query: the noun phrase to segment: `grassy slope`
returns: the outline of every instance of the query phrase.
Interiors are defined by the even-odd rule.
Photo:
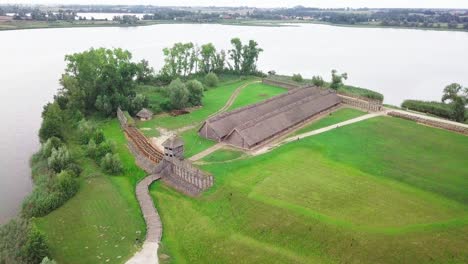
[[[137,239],[141,242],[145,236],[145,225],[135,195],[134,190],[138,180],[146,174],[136,166],[133,157],[126,147],[126,140],[120,128],[117,120],[103,122],[102,127],[107,138],[116,142],[118,152],[124,165],[125,171],[121,176],[111,176],[103,174],[93,161],[85,158],[79,160],[85,169],[82,175],[82,187],[77,195],[63,206],[45,217],[36,220],[40,229],[47,235],[53,258],[60,263],[104,263],[108,258],[110,263],[124,263],[137,249],[140,245]]]
[[[244,263],[324,263],[329,262],[378,263],[462,263],[468,260],[466,236],[468,229],[468,211],[465,200],[468,195],[467,171],[466,162],[468,138],[457,134],[422,126],[404,120],[382,117],[361,122],[283,146],[267,154],[253,158],[234,162],[209,165],[203,168],[216,176],[215,187],[199,199],[188,198],[158,183],[152,186],[152,194],[163,219],[164,231],[162,253],[170,255],[174,263],[237,263],[241,258]]]
[[[233,160],[242,157],[245,153],[240,151],[234,150],[220,149],[203,158],[202,160],[206,162],[223,162]]]
[[[228,110],[233,110],[238,108],[256,103],[267,99],[274,96],[287,92],[287,90],[283,88],[275,86],[268,85],[261,83],[256,83],[248,86],[243,89],[239,94],[234,102]]]
[[[164,115],[158,116],[149,121],[139,123],[139,127],[151,128],[158,127],[163,127],[169,129],[175,129],[190,125],[194,125],[201,122],[209,116],[209,115],[214,113],[224,105],[235,90],[240,86],[248,82],[252,81],[252,79],[244,80],[232,81],[222,84],[218,87],[205,92],[203,102],[203,107],[192,112],[190,114],[182,115],[175,117]]]
[[[360,110],[355,109],[351,108],[342,108],[327,116],[320,119],[298,130],[293,134],[296,135],[311,131],[325,127],[342,122],[348,120],[364,115],[366,113]]]

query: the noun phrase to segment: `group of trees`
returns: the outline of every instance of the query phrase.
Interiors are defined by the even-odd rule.
[[[185,83],[178,79],[174,79],[167,88],[170,101],[171,105],[171,108],[176,109],[182,109],[189,106],[197,106],[202,105],[202,101],[204,88],[203,84],[197,80],[191,80]]]
[[[134,89],[137,83],[151,75],[153,70],[149,68],[146,61],[142,61],[137,63],[131,61],[132,56],[130,52],[120,49],[112,49],[98,48],[66,56],[67,66],[65,71],[60,81],[62,85],[59,95],[66,104],[71,108],[77,110],[86,115],[97,113],[107,116],[114,115],[118,107],[134,112],[138,111],[147,104],[145,98],[137,97]]]
[[[405,100],[401,106],[405,108],[421,112],[428,113],[441,117],[453,120],[459,122],[466,122],[468,119],[468,111],[466,107],[468,103],[468,88],[463,88],[459,83],[454,83],[449,85],[444,88],[441,102],[424,101],[416,100]]]
[[[161,71],[161,75],[174,79],[180,77],[185,77],[192,74],[201,73],[207,74],[211,72],[220,73],[228,71],[238,74],[257,74],[257,63],[259,55],[263,50],[258,47],[258,43],[251,39],[247,44],[243,45],[239,38],[235,38],[231,40],[232,48],[227,52],[223,50],[218,51],[212,43],[205,44],[200,47],[191,43],[176,43],[170,48],[163,49],[165,59],[165,63]]]
[[[113,21],[117,21],[121,24],[130,25],[134,25],[139,23],[139,18],[135,15],[124,15],[122,16],[115,16],[113,17]]]

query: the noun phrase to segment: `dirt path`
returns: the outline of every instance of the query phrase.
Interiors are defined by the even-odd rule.
[[[340,127],[359,122],[368,119],[387,114],[384,112],[377,112],[368,114],[352,119],[348,120],[332,125],[322,128],[301,134],[295,136],[289,137],[279,142],[271,144],[272,145],[267,145],[259,149],[251,151],[252,152],[248,153],[254,156],[263,154],[268,152],[279,146],[308,137],[323,133]]]
[[[160,179],[160,175],[149,175],[137,184],[136,191],[137,198],[145,220],[147,229],[146,238],[142,249],[134,255],[131,259],[126,262],[126,264],[158,264],[158,258],[157,253],[162,234],[162,224],[158,213],[154,205],[148,189],[153,182]]]
[[[227,111],[232,105],[241,91],[246,87],[252,84],[259,83],[261,83],[261,81],[260,80],[256,81],[250,82],[238,87],[230,97],[224,106],[214,113],[208,116],[207,119],[212,117],[216,115]]]
[[[188,159],[193,162],[201,159],[218,150],[224,146],[224,144],[220,143],[217,144],[195,155]]]

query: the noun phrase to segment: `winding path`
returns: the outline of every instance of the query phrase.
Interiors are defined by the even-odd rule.
[[[145,220],[147,229],[146,238],[142,249],[134,255],[131,259],[126,262],[126,264],[158,264],[158,256],[157,254],[162,235],[162,225],[161,220],[149,193],[149,187],[154,181],[158,180],[162,177],[157,174],[149,175],[137,184],[136,191],[137,198]]]

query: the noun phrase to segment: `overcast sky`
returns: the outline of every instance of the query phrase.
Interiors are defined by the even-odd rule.
[[[290,7],[300,5],[311,7],[411,7],[434,8],[468,8],[468,0],[0,0],[1,3],[50,4],[56,3],[65,4],[148,4],[162,6],[238,6],[242,5],[260,7]]]

